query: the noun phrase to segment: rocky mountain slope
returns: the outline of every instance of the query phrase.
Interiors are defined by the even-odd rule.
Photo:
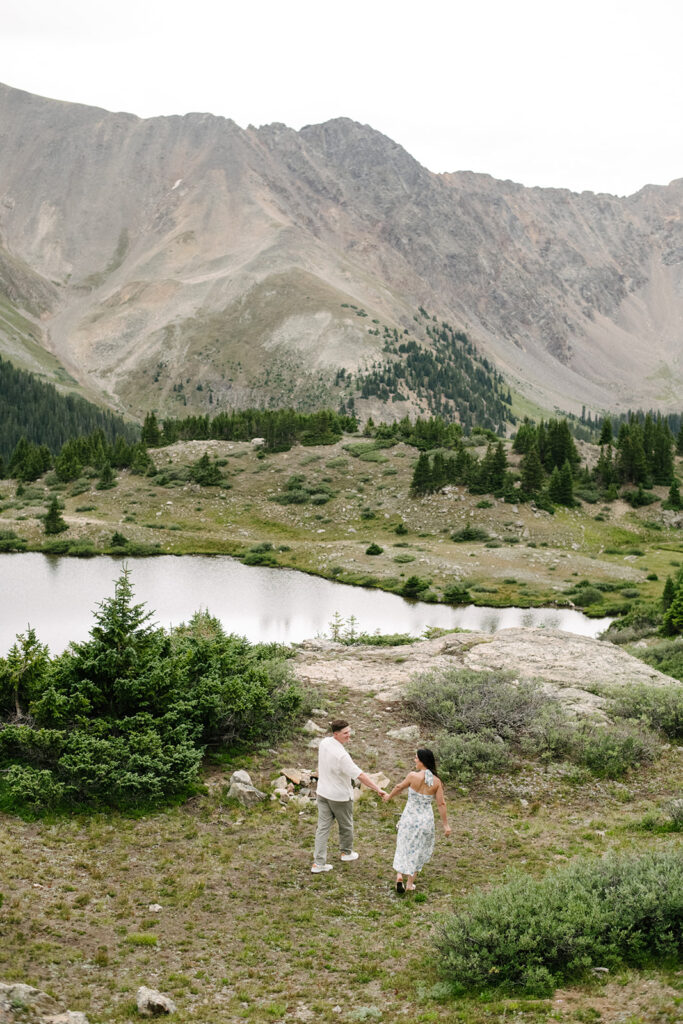
[[[356,371],[383,359],[381,326],[412,331],[418,305],[466,331],[517,388],[547,408],[601,410],[650,405],[678,410],[683,389],[682,337],[683,297],[683,179],[626,198],[532,188],[469,173],[433,175],[396,144],[371,128],[342,118],[296,131],[277,124],[243,130],[230,120],[205,114],[148,119],[45,99],[0,85],[0,349],[21,365],[55,376],[55,361],[82,386],[136,417],[149,408],[174,413],[272,401],[313,405],[338,399],[337,369]]]

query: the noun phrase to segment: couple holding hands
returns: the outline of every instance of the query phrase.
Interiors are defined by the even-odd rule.
[[[415,769],[388,794],[354,763],[346,748],[351,736],[350,724],[341,718],[330,723],[332,735],[322,740],[319,748],[317,797],[318,817],[312,873],[322,873],[333,869],[327,861],[328,837],[334,820],[338,822],[341,861],[348,862],[358,859],[359,854],[353,850],[353,781],[357,780],[376,792],[387,802],[404,789],[408,789],[408,799],[398,825],[397,843],[393,866],[396,872],[396,890],[400,893],[415,890],[415,876],[433,854],[435,831],[432,801],[436,802],[446,837],[450,835],[443,786],[436,774],[434,754],[426,748],[419,748],[415,757]]]

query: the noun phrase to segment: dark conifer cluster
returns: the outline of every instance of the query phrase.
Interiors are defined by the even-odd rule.
[[[674,440],[666,418],[647,413],[641,423],[636,417],[621,423],[618,438],[613,438],[611,419],[602,420],[600,439],[600,456],[594,468],[580,467],[580,457],[566,419],[553,419],[535,424],[526,418],[520,425],[513,443],[513,451],[522,456],[517,475],[509,471],[504,446],[490,436],[486,455],[479,460],[466,448],[461,435],[449,442],[442,432],[437,443],[421,445],[424,450],[415,466],[411,487],[412,494],[419,495],[437,492],[449,484],[465,485],[472,493],[488,493],[518,501],[534,500],[543,507],[557,505],[574,506],[577,496],[589,501],[604,500],[609,501],[621,496],[635,507],[656,501],[658,496],[646,489],[656,485],[669,485],[670,491],[662,507],[676,510],[683,507],[678,482],[674,473]],[[438,448],[453,448],[452,454],[432,450]],[[636,484],[636,491],[628,489],[631,484]]]
[[[515,423],[511,409],[511,394],[503,379],[487,359],[479,355],[475,347],[464,332],[455,329],[445,321],[438,322],[421,308],[415,319],[431,341],[429,347],[404,333],[384,327],[384,352],[391,357],[380,363],[376,362],[368,373],[356,375],[355,382],[361,398],[377,397],[382,401],[401,401],[411,397],[421,401],[432,415],[459,421],[467,434],[475,426],[500,432],[506,422]]]
[[[45,446],[51,454],[56,454],[68,439],[100,430],[107,440],[113,441],[118,434],[130,442],[138,439],[140,429],[135,425],[127,423],[120,417],[101,409],[78,396],[60,394],[52,384],[42,382],[30,373],[17,369],[0,356],[0,458],[8,459],[22,437],[35,446]]]

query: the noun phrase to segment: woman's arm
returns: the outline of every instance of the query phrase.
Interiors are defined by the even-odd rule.
[[[435,796],[436,802],[444,829],[444,834],[448,837],[451,833],[451,828],[448,823],[445,796],[442,783],[441,783],[440,779],[437,784],[437,788]]]
[[[415,773],[409,773],[402,782],[398,783],[391,791],[383,797],[384,801],[386,802],[403,790],[410,786],[411,779]]]

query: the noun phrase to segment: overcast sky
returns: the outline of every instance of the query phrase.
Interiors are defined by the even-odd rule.
[[[243,127],[279,121],[295,128],[345,115],[387,134],[432,171],[473,170],[524,184],[629,194],[649,183],[662,184],[683,176],[683,1],[675,0],[346,0],[341,4],[317,0],[0,0],[0,82],[48,97],[131,112],[143,117],[199,111],[230,117]]]

